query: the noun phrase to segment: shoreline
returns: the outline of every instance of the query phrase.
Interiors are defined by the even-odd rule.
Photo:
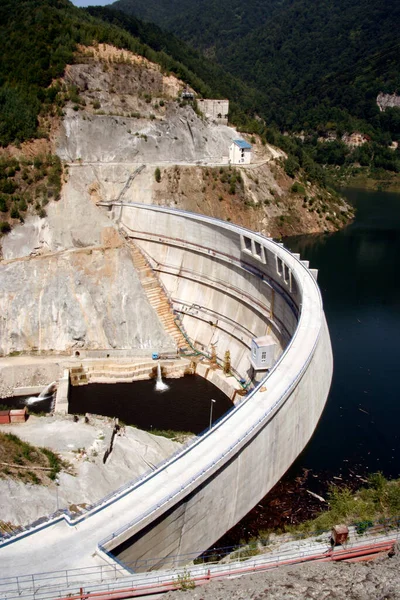
[[[368,191],[400,193],[400,174],[384,179],[379,179],[366,175],[357,175],[345,177],[342,179],[338,179],[338,183],[340,184],[340,188],[359,189]]]

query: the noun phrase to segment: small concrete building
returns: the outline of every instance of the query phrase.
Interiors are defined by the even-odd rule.
[[[184,90],[183,90],[181,94],[181,98],[182,100],[186,100],[193,101],[194,99],[194,93],[186,89]]]
[[[224,124],[228,124],[229,103],[229,99],[198,99],[197,103],[199,108],[204,115],[208,118],[218,123]]]
[[[251,164],[251,145],[243,139],[238,139],[234,140],[229,149],[229,158],[230,164],[238,165],[241,164]]]
[[[251,354],[250,361],[252,366],[255,371],[265,371],[271,368],[275,362],[275,356],[277,348],[277,344],[271,335],[266,335],[261,337],[252,339],[251,346]]]

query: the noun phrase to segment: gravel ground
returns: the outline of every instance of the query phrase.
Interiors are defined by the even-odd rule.
[[[344,600],[391,600],[400,598],[400,555],[398,547],[395,556],[390,558],[386,556],[366,563],[350,563],[346,562],[302,565],[276,569],[268,572],[260,573],[222,581],[213,581],[194,590],[171,592],[163,596],[163,600],[176,600],[180,598],[187,600],[265,600],[289,600],[310,599],[323,600],[327,599]]]

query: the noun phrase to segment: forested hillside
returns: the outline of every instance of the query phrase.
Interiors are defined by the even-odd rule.
[[[123,12],[107,7],[88,7],[89,14],[103,21],[126,31],[134,37],[139,39],[154,51],[157,52],[156,59],[165,69],[172,71],[179,77],[193,86],[197,93],[205,97],[230,98],[230,120],[236,124],[245,124],[254,113],[261,110],[266,101],[262,92],[253,88],[242,81],[241,77],[234,77],[222,67],[216,63],[207,59],[201,54],[176,36],[161,29],[156,25],[144,22]]]
[[[54,80],[62,75],[67,64],[72,63],[77,44],[109,43],[145,56],[154,62],[159,63],[164,70],[172,72],[189,84],[202,96],[229,96],[233,101],[233,108],[240,119],[240,112],[256,108],[256,95],[244,84],[224,72],[222,68],[207,62],[184,44],[169,34],[162,33],[157,27],[142,24],[137,19],[121,17],[126,20],[125,29],[121,28],[117,14],[104,14],[104,21],[73,5],[67,0],[3,0],[0,4],[0,36],[2,40],[2,58],[0,62],[0,145],[18,142],[37,136],[44,136],[47,132],[39,128],[39,116],[61,111],[66,98]],[[103,16],[100,12],[93,11],[93,15]]]
[[[171,31],[197,48],[212,56],[223,53],[223,49],[262,25],[274,14],[275,9],[281,6],[282,0],[228,0],[203,0],[199,2],[192,0],[118,0],[111,6],[126,13],[157,24],[164,29]]]
[[[380,112],[376,102],[377,92],[395,92],[400,89],[398,62],[400,49],[397,34],[400,6],[393,0],[352,0],[350,5],[344,0],[250,0],[246,3],[241,0],[204,0],[200,4],[190,0],[150,0],[146,4],[136,0],[121,0],[117,5],[126,9],[141,10],[148,19],[151,15],[194,42],[200,50],[196,51],[177,37],[127,14],[108,7],[79,9],[66,0],[3,0],[0,4],[0,34],[3,42],[0,66],[0,146],[47,135],[46,120],[62,113],[64,103],[73,97],[74,90],[61,89],[56,80],[63,74],[66,64],[73,62],[77,44],[109,43],[145,56],[192,86],[199,96],[230,98],[230,121],[241,128],[283,148],[290,156],[285,170],[292,176],[302,167],[311,181],[327,184],[327,170],[320,167],[362,165],[375,175],[381,170],[400,172],[400,152],[392,142],[400,141],[400,108]],[[343,134],[355,131],[366,133],[365,143],[355,147],[342,141]],[[201,51],[214,57],[214,61],[205,58]]]
[[[384,149],[392,142],[400,140],[400,109],[389,109],[381,113],[375,101],[379,92],[400,92],[400,45],[398,34],[400,23],[400,3],[396,0],[252,0],[246,2],[239,0],[205,0],[200,3],[193,0],[183,0],[179,5],[173,0],[149,0],[146,4],[136,0],[118,0],[113,6],[155,21],[193,44],[207,56],[211,56],[228,71],[263,93],[261,115],[270,125],[281,131],[303,132],[325,137],[333,133],[338,141],[329,149],[319,148],[316,137],[307,139],[308,149],[318,162],[338,164],[355,161],[368,165],[376,162],[375,167],[400,171],[399,153]],[[362,152],[354,154],[341,141],[343,134],[361,130],[371,139]]]

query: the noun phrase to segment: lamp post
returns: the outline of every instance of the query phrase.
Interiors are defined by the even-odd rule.
[[[217,402],[215,401],[217,400],[211,399],[210,406],[210,416],[209,429],[211,429],[212,425],[212,418],[213,408],[213,404]]]

